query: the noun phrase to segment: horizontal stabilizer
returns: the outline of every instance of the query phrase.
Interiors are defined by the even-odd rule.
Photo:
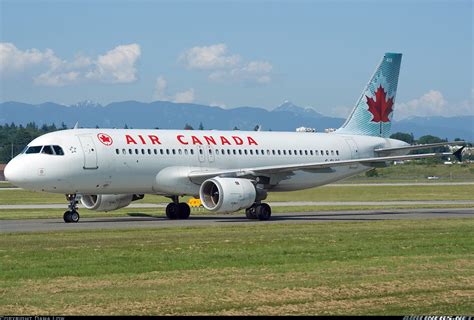
[[[375,149],[374,151],[379,155],[387,155],[394,152],[399,151],[405,151],[420,150],[432,148],[437,147],[455,145],[463,145],[466,143],[463,141],[456,141],[454,142],[444,142],[428,144],[411,145],[407,146],[390,148],[385,148]]]

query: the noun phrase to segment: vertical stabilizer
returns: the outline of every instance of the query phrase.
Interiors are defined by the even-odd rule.
[[[373,75],[358,100],[356,105],[342,127],[335,131],[336,133],[389,137],[391,129],[391,123],[393,116],[395,99],[399,75],[402,54],[398,53],[386,53],[381,61],[378,65]]]

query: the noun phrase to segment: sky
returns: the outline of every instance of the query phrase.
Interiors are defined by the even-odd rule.
[[[384,53],[399,52],[403,55],[394,116],[398,119],[414,116],[452,116],[474,114],[473,97],[473,6],[471,0],[427,1],[212,1],[44,1],[0,0],[0,102],[13,101],[37,104],[49,101],[69,105],[90,99],[104,105],[115,101],[134,100],[145,102],[164,100],[220,106],[226,108],[250,106],[272,109],[288,100],[299,106],[310,107],[326,115],[344,117],[348,115]]]

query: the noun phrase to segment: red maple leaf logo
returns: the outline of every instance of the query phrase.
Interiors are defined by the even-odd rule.
[[[109,135],[101,133],[100,132],[97,136],[100,142],[107,146],[108,146],[112,145],[113,141],[111,137]]]
[[[374,118],[370,121],[377,122],[390,122],[390,119],[388,118],[389,114],[393,111],[392,106],[393,108],[393,97],[387,100],[386,99],[386,94],[384,90],[381,85],[380,85],[375,94],[375,100],[366,96],[367,100],[367,104],[369,107],[369,112],[371,112]]]

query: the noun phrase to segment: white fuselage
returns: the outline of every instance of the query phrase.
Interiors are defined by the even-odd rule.
[[[46,134],[32,141],[29,146],[57,145],[63,149],[65,155],[56,155],[40,153],[27,154],[23,153],[14,158],[7,166],[6,174],[14,184],[27,189],[64,194],[135,194],[198,195],[199,185],[190,181],[174,180],[167,172],[183,171],[183,175],[194,170],[234,169],[316,162],[325,162],[374,157],[374,149],[406,145],[401,141],[377,137],[328,133],[232,131],[101,129],[73,129]],[[364,172],[371,168],[358,164],[318,170],[299,170],[290,175],[272,176],[265,186],[268,191],[282,191],[303,189],[326,184]]]

